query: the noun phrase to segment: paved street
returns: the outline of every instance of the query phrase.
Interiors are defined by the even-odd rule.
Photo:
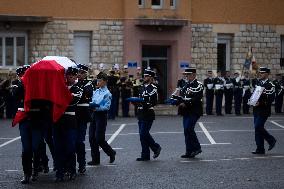
[[[140,154],[141,149],[138,132],[137,120],[133,118],[124,119],[120,118],[115,121],[110,121],[107,130],[107,138],[112,147],[116,149],[117,153],[115,164],[108,164],[109,159],[103,152],[101,155],[101,165],[94,167],[88,167],[86,175],[77,177],[76,181],[66,181],[63,183],[54,183],[54,172],[45,175],[41,174],[38,181],[27,186],[21,185],[19,181],[22,177],[21,158],[21,145],[18,128],[10,128],[10,120],[0,120],[0,188],[96,188],[122,188],[130,188],[136,189],[157,188],[246,188],[250,189],[257,188],[269,189],[284,188],[284,115],[276,115],[267,120],[266,127],[278,140],[275,148],[263,156],[252,155],[250,151],[255,150],[253,120],[252,116],[244,117],[226,116],[222,117],[208,116],[203,116],[196,126],[198,137],[202,146],[203,152],[194,159],[181,159],[180,156],[185,152],[185,148],[182,124],[182,118],[177,116],[167,117],[157,117],[154,123],[151,131],[155,140],[162,145],[161,155],[157,160],[153,160],[149,162],[136,162],[135,160]],[[90,148],[87,141],[87,160],[90,160]]]

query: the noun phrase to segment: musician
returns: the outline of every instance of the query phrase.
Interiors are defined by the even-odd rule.
[[[153,79],[155,75],[155,72],[147,68],[144,72],[144,84],[140,87],[139,97],[144,99],[142,103],[138,104],[138,110],[137,114],[139,130],[140,140],[142,149],[141,156],[136,159],[136,161],[149,161],[150,159],[150,149],[154,152],[153,159],[157,158],[160,154],[161,150],[161,146],[157,143],[155,141],[152,137],[150,133],[150,130],[154,120],[155,120],[155,113],[153,107],[157,104],[158,96],[157,92],[157,88],[153,83]]]
[[[214,84],[213,82],[214,80],[212,76],[212,72],[210,69],[207,73],[207,77],[204,81],[204,85],[206,90],[205,89],[206,97],[206,114],[209,115],[213,115],[212,111],[213,107],[214,97],[214,90],[213,86]]]
[[[242,90],[241,79],[238,72],[235,72],[234,75],[233,83],[234,87],[234,99],[235,113],[237,116],[241,115],[240,111],[241,111],[242,93]]]
[[[187,84],[183,87],[182,92],[182,98],[181,102],[179,106],[179,112],[183,117],[183,122],[185,141],[186,148],[186,152],[185,154],[180,157],[182,158],[192,158],[201,153],[202,152],[201,147],[195,132],[195,125],[198,120],[203,114],[203,104],[202,106],[203,90],[204,88],[201,82],[197,81],[196,76],[196,69],[194,68],[186,68],[184,74],[188,75],[187,76],[188,81]]]
[[[216,106],[216,112],[217,116],[221,116],[223,115],[222,112],[222,102],[224,91],[224,78],[221,77],[221,71],[219,71],[221,70],[217,71],[217,76],[213,81],[215,90],[216,102],[215,100]]]
[[[264,90],[255,106],[253,108],[254,119],[255,137],[256,146],[257,146],[256,150],[251,153],[256,154],[265,154],[264,141],[265,140],[268,142],[269,146],[268,151],[272,150],[274,147],[276,143],[276,139],[270,134],[268,132],[264,127],[266,121],[271,115],[271,105],[274,99],[275,91],[275,87],[273,83],[268,79],[270,71],[270,69],[265,67],[260,67],[259,71],[260,75],[260,79],[257,85],[265,88],[264,89]]]
[[[275,113],[282,113],[283,98],[284,92],[284,81],[281,77],[281,74],[276,74],[276,78],[273,82],[273,83],[275,86],[275,94],[276,92],[275,99]]]
[[[230,71],[226,71],[225,82],[224,90],[225,102],[225,113],[227,114],[231,114],[232,110],[233,96],[233,78],[232,80]]]
[[[76,151],[77,157],[77,161],[79,165],[78,172],[82,174],[86,171],[86,162],[85,153],[86,155],[85,148],[85,139],[87,127],[87,123],[91,121],[91,116],[89,106],[89,104],[91,101],[93,93],[93,88],[92,81],[87,79],[89,69],[86,65],[80,64],[77,65],[77,66],[79,70],[78,73],[78,81],[77,85],[83,90],[83,93],[81,98],[77,105],[76,111],[77,123],[78,125],[77,130]]]
[[[251,96],[251,82],[249,77],[249,73],[247,72],[244,73],[244,78],[242,80],[243,96],[242,94],[243,99],[242,97],[243,107],[243,114],[249,114],[250,112],[249,113],[249,108],[250,108],[248,104],[248,101]]]
[[[108,112],[108,118],[114,120],[116,116],[117,103],[119,96],[119,88],[117,84],[119,77],[115,75],[115,70],[110,70],[108,78],[107,86],[109,90],[112,95],[112,100],[111,104],[110,109]]]

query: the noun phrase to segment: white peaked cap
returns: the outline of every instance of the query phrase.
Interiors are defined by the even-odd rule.
[[[127,69],[128,67],[128,65],[124,65],[123,68]]]
[[[104,69],[105,67],[106,66],[102,63],[99,64],[99,69]]]
[[[119,69],[119,64],[114,64],[113,68],[115,69]]]

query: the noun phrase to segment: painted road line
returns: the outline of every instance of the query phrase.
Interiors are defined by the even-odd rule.
[[[121,125],[126,123],[113,123],[110,125]],[[127,125],[138,125],[137,121],[136,123],[127,123]]]
[[[205,146],[218,145],[230,145],[232,143],[216,143],[214,144],[201,144],[199,145]]]
[[[111,148],[114,150],[123,150],[123,148]],[[84,150],[88,151],[92,151],[91,150],[90,148],[88,148]],[[102,150],[101,147],[100,150]]]
[[[0,140],[10,140],[15,138],[0,138]]]
[[[109,164],[103,165],[99,164],[101,165],[97,165],[91,166],[87,165],[86,168],[90,168],[103,167],[115,167],[118,165],[114,164]]]
[[[15,138],[14,138],[0,145],[0,149],[1,148],[11,143],[20,139],[21,137],[20,136]]]
[[[107,142],[109,143],[107,144],[111,144],[114,140],[124,128],[126,125],[127,124],[121,124],[121,125],[118,129],[111,137]]]
[[[4,170],[7,172],[19,172],[21,170]]]
[[[247,157],[233,158],[214,159],[200,160],[199,159],[185,160],[180,161],[181,163],[185,163],[202,162],[213,162],[226,161],[230,161],[241,160],[241,161],[245,160],[249,160],[266,159],[271,159],[282,158],[280,159],[284,158],[284,156],[263,156],[259,157],[249,157],[251,158]]]
[[[274,121],[270,121],[271,123],[275,125],[284,129],[284,126]]]
[[[211,144],[216,144],[215,140],[213,138],[205,127],[203,123],[202,122],[198,122],[199,125],[208,139],[209,140]]]

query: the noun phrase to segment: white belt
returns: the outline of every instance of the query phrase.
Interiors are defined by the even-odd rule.
[[[143,107],[138,107],[138,109],[143,109]],[[155,109],[153,107],[149,107],[151,108],[147,108],[150,109]]]
[[[24,112],[24,108],[18,108],[18,111],[20,111]]]
[[[66,112],[63,114],[68,115],[74,115],[75,116],[76,115],[75,112]]]
[[[77,104],[77,106],[84,107],[89,107],[89,104],[87,103],[83,103],[81,104]]]

